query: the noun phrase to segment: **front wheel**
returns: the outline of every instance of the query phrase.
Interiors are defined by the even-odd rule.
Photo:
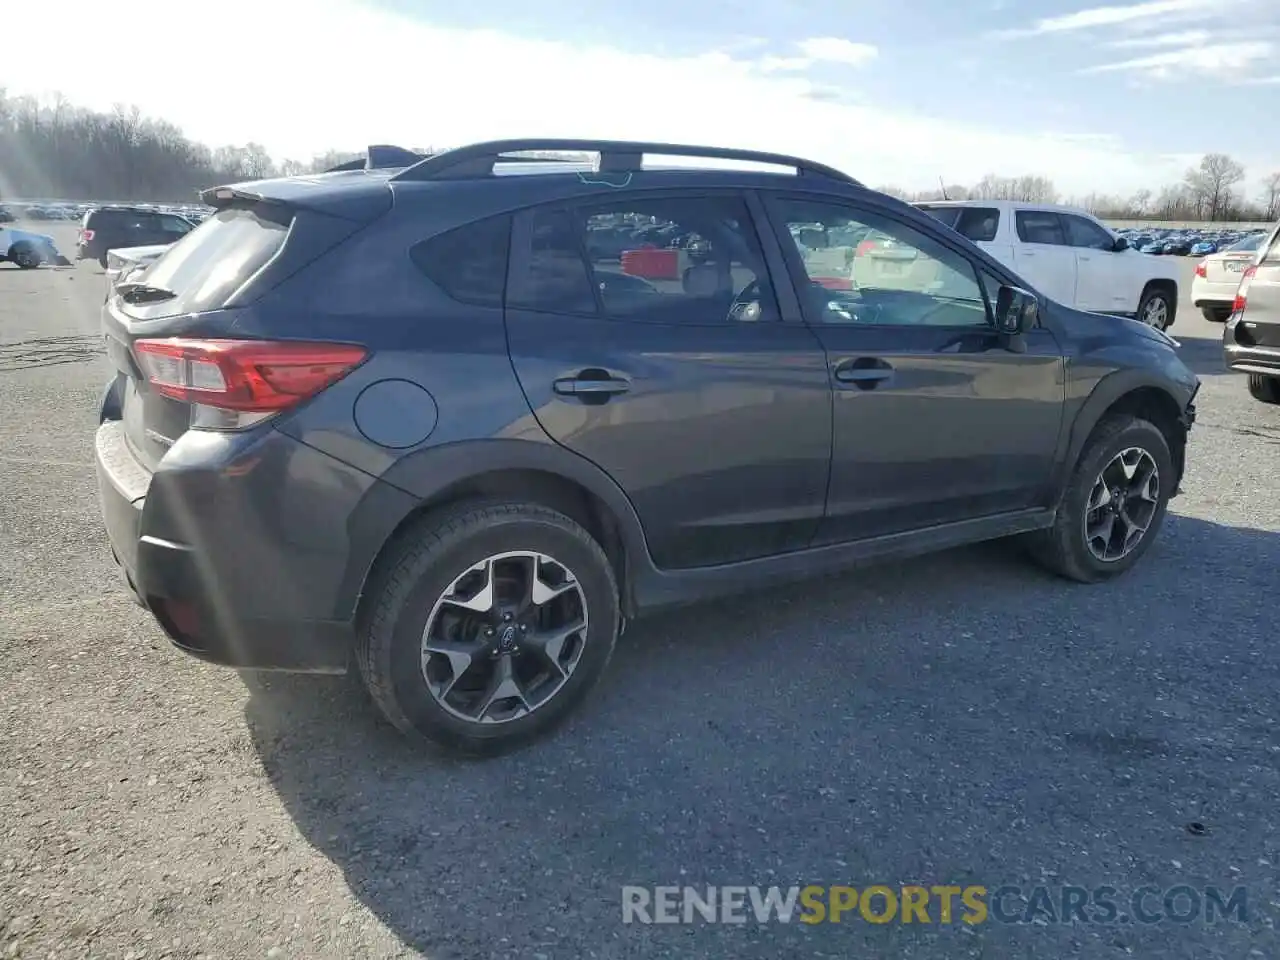
[[[1256,374],[1249,374],[1248,379],[1248,388],[1252,397],[1264,403],[1271,404],[1280,404],[1280,377],[1274,377]]]
[[[1029,542],[1034,557],[1052,571],[1069,579],[1089,583],[1112,579],[1133,567],[1154,541],[1162,523],[1177,480],[1167,440],[1154,423],[1127,415],[1106,416],[1096,427],[1077,464],[1061,502],[1054,526],[1033,536]]]
[[[1171,295],[1167,290],[1161,287],[1154,287],[1145,291],[1138,306],[1136,317],[1142,322],[1162,331],[1166,329],[1172,324],[1175,310]]]
[[[425,521],[401,540],[369,591],[372,606],[358,637],[357,660],[373,700],[392,724],[446,748],[467,753],[493,753],[530,740],[563,720],[584,698],[603,673],[613,651],[619,627],[618,590],[612,568],[600,545],[576,522],[557,512],[535,504],[506,503],[466,505]]]

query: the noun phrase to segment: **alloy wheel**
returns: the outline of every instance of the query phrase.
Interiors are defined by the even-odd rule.
[[[546,554],[526,550],[495,554],[474,565],[453,580],[433,606],[424,629],[421,648],[421,671],[427,687],[436,702],[453,717],[473,723],[496,724],[523,718],[548,702],[561,690],[581,660],[587,639],[588,620],[586,599],[576,576],[568,567]]]
[[[1099,561],[1109,563],[1118,561],[1129,555],[1141,541],[1156,514],[1160,496],[1160,478],[1156,462],[1146,450],[1138,447],[1130,447],[1115,455],[1100,473],[1091,490],[1084,517],[1084,535],[1091,554]]]
[[[1168,304],[1162,296],[1154,296],[1146,303],[1141,318],[1142,322],[1157,329],[1163,330],[1167,324],[1168,316]]]

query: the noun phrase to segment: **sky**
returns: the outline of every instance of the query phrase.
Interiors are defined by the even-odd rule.
[[[1205,152],[1226,152],[1247,165],[1250,196],[1262,176],[1280,168],[1280,94],[1280,0],[727,0],[193,0],[130,0],[126,10],[102,0],[57,0],[44,24],[57,44],[35,43],[30,23],[0,54],[0,85],[13,94],[62,95],[97,110],[124,102],[179,125],[188,136],[214,146],[258,141],[276,158],[308,159],[331,148],[358,150],[372,142],[437,148],[484,139],[537,136],[660,140],[772,150],[833,164],[869,184],[925,190],[939,183],[973,183],[986,174],[1049,176],[1064,195],[1121,194],[1174,182]]]

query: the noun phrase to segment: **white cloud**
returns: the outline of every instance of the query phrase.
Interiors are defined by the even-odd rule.
[[[1201,29],[1181,32],[1147,35],[1109,42],[1107,46],[1122,49],[1134,49],[1168,47],[1182,47],[1202,45],[1210,42],[1211,34]]]
[[[63,57],[53,66],[41,44],[9,43],[0,59],[0,86],[40,93],[59,90],[75,102],[103,110],[120,101],[179,124],[189,136],[212,145],[259,141],[276,157],[307,158],[330,147],[359,148],[371,142],[438,147],[495,138],[528,136],[642,139],[744,147],[803,155],[846,170],[868,183],[928,189],[941,174],[949,182],[974,182],[987,173],[1048,175],[1064,193],[1120,192],[1177,179],[1183,170],[1107,141],[997,126],[999,112],[977,107],[970,123],[941,105],[936,116],[917,115],[891,102],[861,103],[831,96],[830,89],[795,73],[765,73],[750,55],[661,56],[628,52],[616,47],[527,39],[499,31],[438,28],[349,0],[327,0],[319,17],[313,0],[221,0],[212,21],[204,4],[133,0],[128,18],[100,0],[61,0],[59,49],[161,49],[174,38],[190,38],[204,47],[183,46],[182,70],[156,72],[155,57],[117,57],[105,73],[91,58]],[[809,52],[850,55],[846,46],[823,42]]]
[[[795,44],[798,54],[791,56],[770,55],[760,58],[758,65],[761,70],[771,73],[784,72],[803,72],[820,63],[833,63],[848,66],[862,66],[876,58],[880,52],[875,46],[832,37],[805,39]]]
[[[1114,26],[1178,14],[1213,15],[1215,8],[1224,5],[1218,0],[1149,0],[1135,5],[1106,6],[1087,9],[1060,16],[1038,19],[1031,27],[1008,32],[1008,35],[1027,36],[1068,32],[1106,26]]]
[[[814,60],[852,65],[862,65],[876,58],[878,51],[876,47],[865,43],[856,43],[843,38],[824,37],[803,40],[798,45],[802,54]]]
[[[1089,67],[1080,72],[1089,74],[1129,71],[1145,71],[1162,78],[1172,77],[1190,71],[1212,74],[1231,74],[1246,68],[1255,61],[1270,59],[1274,46],[1268,42],[1254,41],[1203,46],[1191,46],[1181,49],[1163,52],[1132,59]]]

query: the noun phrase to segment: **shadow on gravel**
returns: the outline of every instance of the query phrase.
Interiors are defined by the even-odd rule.
[[[1080,883],[1094,885],[1246,884],[1262,905],[1272,882],[1263,858],[1280,850],[1278,680],[1273,618],[1248,598],[1273,597],[1280,535],[1172,516],[1142,565],[1121,581],[1087,588],[1048,577],[1003,543],[961,550],[651,618],[630,629],[599,692],[560,733],[519,753],[486,762],[448,760],[405,740],[377,718],[355,679],[249,675],[248,727],[266,771],[304,838],[342,869],[353,894],[412,948],[436,958],[795,957],[1125,955],[1187,957],[1244,956],[1274,935],[1254,914],[1251,923],[1060,926],[869,923],[622,925],[621,885],[720,884]]]

